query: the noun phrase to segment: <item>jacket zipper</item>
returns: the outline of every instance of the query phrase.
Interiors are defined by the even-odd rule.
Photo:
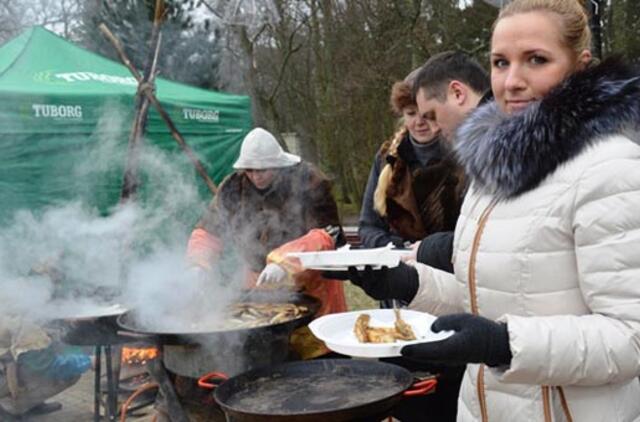
[[[573,422],[573,419],[569,408],[568,405],[564,391],[562,387],[557,387],[559,394],[563,411],[567,420],[567,422]]]
[[[550,398],[549,396],[550,390],[548,386],[542,386],[542,395],[543,403],[544,421],[547,422],[552,422],[551,410],[550,405]]]
[[[471,312],[475,315],[478,315],[478,309],[476,285],[476,273],[475,269],[476,265],[476,261],[479,245],[486,223],[491,212],[497,203],[493,200],[482,213],[478,221],[478,227],[474,236],[469,264],[469,279],[470,301]]]
[[[488,422],[488,414],[487,410],[486,399],[484,391],[484,378],[485,366],[484,364],[480,364],[477,376],[477,386],[476,386],[481,414],[482,422]]]
[[[478,309],[476,285],[476,277],[475,273],[476,259],[479,245],[486,223],[491,212],[494,208],[497,202],[493,200],[482,213],[478,221],[478,227],[474,236],[469,264],[469,277],[470,305],[472,314],[478,315]],[[477,376],[477,391],[482,420],[484,422],[488,422],[488,417],[485,393],[484,388],[484,365],[480,364]]]
[[[552,391],[552,387],[546,386],[542,386],[543,406],[544,418],[545,422],[553,422],[551,411],[550,394]],[[567,422],[574,422],[562,387],[555,387],[558,391],[561,403],[562,408]]]

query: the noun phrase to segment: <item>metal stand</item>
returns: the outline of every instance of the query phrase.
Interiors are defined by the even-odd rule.
[[[159,389],[165,397],[167,404],[167,412],[171,421],[174,422],[190,422],[185,412],[180,403],[167,372],[161,357],[160,355],[158,358],[151,360],[147,363],[147,368],[149,373],[156,382],[158,383]]]
[[[101,422],[100,412],[102,388],[101,384],[102,366],[102,357],[105,361],[106,381],[106,399],[104,404],[106,420],[113,422],[118,421],[118,392],[121,352],[119,345],[130,342],[130,338],[118,335],[117,315],[76,320],[74,324],[65,331],[62,341],[66,344],[80,346],[89,346],[94,348],[95,358],[94,401],[94,422]]]
[[[94,385],[94,422],[100,422],[100,391],[101,387],[100,383],[101,367],[101,346],[95,346],[95,362]]]
[[[101,362],[102,352],[103,348],[106,366],[107,396],[105,402],[105,414],[106,418],[109,422],[113,422],[117,421],[118,411],[118,387],[120,367],[120,353],[116,352],[117,361],[114,366],[113,358],[114,354],[112,349],[112,345],[95,345],[95,351],[96,365],[95,369],[94,390],[94,422],[98,422],[101,420],[100,411],[101,404],[100,399],[102,391],[101,382]]]

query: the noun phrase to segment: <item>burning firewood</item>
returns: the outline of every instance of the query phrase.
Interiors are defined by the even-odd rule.
[[[154,347],[143,347],[139,348],[129,347],[123,347],[121,361],[128,364],[137,364],[144,365],[148,360],[155,359],[158,355],[158,349]]]

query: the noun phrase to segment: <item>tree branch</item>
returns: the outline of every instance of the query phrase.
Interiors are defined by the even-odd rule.
[[[194,166],[197,172],[205,182],[209,189],[214,194],[218,191],[215,184],[210,178],[199,160],[188,145],[169,116],[159,102],[152,91],[145,89],[143,92],[168,126],[172,135],[183,151],[187,155]],[[135,69],[126,55],[119,41],[103,23],[99,27],[100,31],[106,36],[116,49],[118,54],[122,61],[139,83],[143,80],[137,70]]]
[[[288,41],[288,48],[284,58],[281,64],[276,85],[272,91],[268,99],[269,103],[273,103],[273,101],[277,95],[280,87],[283,81],[286,68],[288,63],[290,59],[295,53],[301,49],[304,43],[299,43],[296,47],[292,47],[296,33],[306,22],[306,19],[305,19],[299,23],[289,36]]]

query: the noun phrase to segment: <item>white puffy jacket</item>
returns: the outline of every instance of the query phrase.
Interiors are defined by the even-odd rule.
[[[516,152],[500,171],[486,172],[482,164],[496,157],[496,148],[475,145],[473,151],[463,148],[461,155],[473,183],[465,199],[456,229],[454,245],[455,276],[417,263],[421,286],[410,307],[439,315],[460,312],[470,312],[507,323],[512,360],[508,367],[492,368],[469,363],[461,388],[458,421],[576,421],[628,422],[640,420],[640,219],[640,148],[635,135],[624,135],[617,125],[617,134],[595,129],[576,142],[578,147],[565,158],[516,156],[519,152],[532,150],[515,144]],[[493,128],[506,123],[503,115],[496,124],[496,106],[491,104],[479,110],[458,133],[476,142],[496,142]],[[544,112],[535,108],[516,125],[511,122],[514,132],[529,129],[534,142],[547,142],[548,134],[534,133],[536,129],[525,126]],[[544,160],[556,161],[546,172],[529,166],[545,167]]]

